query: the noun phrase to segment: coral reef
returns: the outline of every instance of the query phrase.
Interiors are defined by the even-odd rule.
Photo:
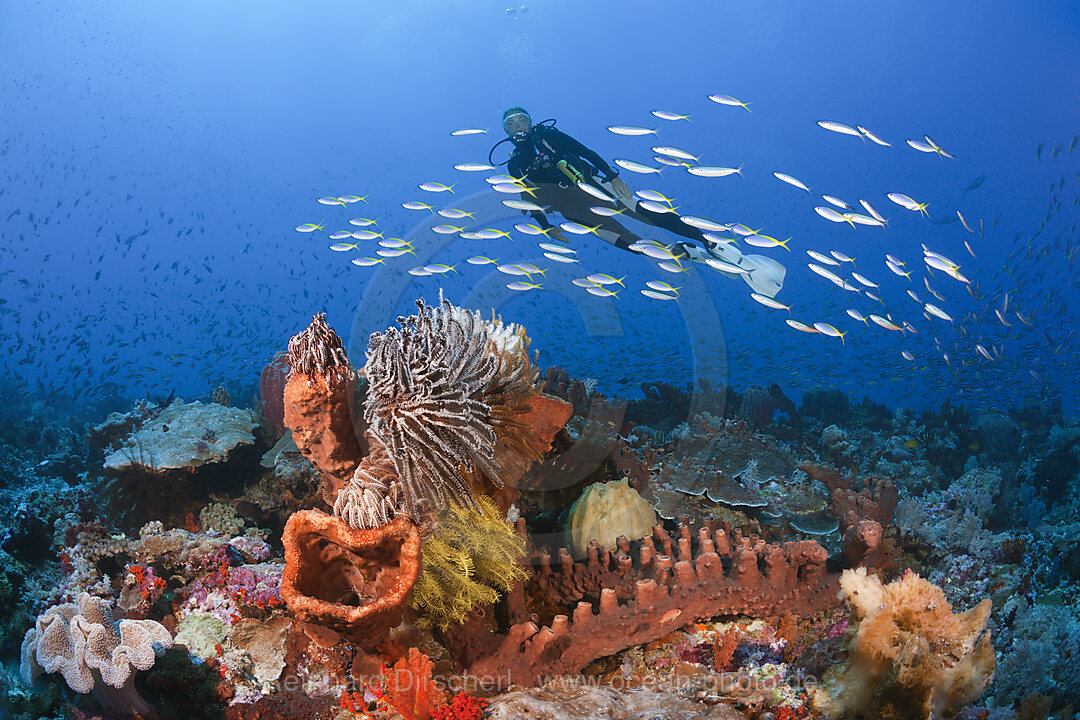
[[[1079,425],[1051,405],[985,413],[946,402],[937,410],[894,409],[832,391],[810,391],[798,408],[766,381],[742,389],[645,383],[645,400],[610,399],[558,367],[540,373],[522,330],[440,302],[375,335],[363,371],[351,367],[340,339],[319,315],[262,374],[260,410],[204,404],[206,444],[218,444],[239,424],[247,439],[216,461],[160,470],[152,444],[190,435],[170,414],[199,403],[138,401],[102,422],[104,404],[76,424],[49,409],[23,405],[0,430],[0,637],[9,641],[9,668],[0,675],[0,716],[23,720],[131,713],[194,718],[594,717],[741,717],[766,720],[835,716],[1004,718],[1062,717],[1077,704],[1080,573]],[[47,633],[75,632],[58,607],[107,607],[118,639],[123,623],[153,623],[173,640],[165,654],[116,649],[128,675],[119,689],[98,678],[91,695],[72,692],[58,674],[27,689],[17,676],[11,650],[39,615]],[[104,459],[124,447],[135,462],[103,481]],[[243,404],[245,385],[225,379],[232,405]],[[33,638],[26,647],[35,663],[52,652]],[[623,522],[615,512],[633,504],[640,520]],[[990,632],[999,657],[993,670]]]

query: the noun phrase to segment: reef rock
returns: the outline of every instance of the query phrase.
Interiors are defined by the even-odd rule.
[[[496,698],[489,707],[487,716],[493,720],[537,720],[551,718],[563,720],[591,720],[596,717],[609,720],[745,720],[745,715],[728,705],[717,705],[710,707],[667,693],[648,690],[629,692],[610,687],[598,687],[567,681],[557,681],[541,688],[516,690]]]

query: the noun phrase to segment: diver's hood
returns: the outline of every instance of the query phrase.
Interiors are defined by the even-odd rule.
[[[749,271],[745,273],[730,273],[718,270],[722,274],[730,278],[740,277],[757,293],[771,298],[775,296],[783,286],[783,282],[786,276],[786,268],[779,262],[771,258],[758,254],[743,255],[738,248],[730,244],[711,245],[709,253],[723,261],[738,266]]]

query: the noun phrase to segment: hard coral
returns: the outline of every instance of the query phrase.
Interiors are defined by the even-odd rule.
[[[982,694],[992,679],[996,660],[986,625],[992,605],[988,598],[967,612],[954,614],[941,589],[910,571],[886,586],[875,576],[867,576],[865,568],[844,571],[841,581],[842,593],[857,621],[849,648],[850,664],[836,679],[831,692],[819,689],[814,700],[829,716],[863,715],[884,718],[925,720],[953,713]]]
[[[420,573],[420,535],[417,527],[406,518],[398,518],[376,529],[358,530],[349,527],[339,519],[316,511],[302,511],[291,515],[281,539],[285,549],[286,565],[282,578],[280,595],[296,617],[317,624],[329,626],[347,636],[361,647],[374,647],[400,622],[406,599]]]

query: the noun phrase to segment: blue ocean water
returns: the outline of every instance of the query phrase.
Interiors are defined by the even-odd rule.
[[[222,382],[250,394],[260,369],[315,312],[324,311],[360,363],[368,334],[411,312],[416,297],[451,300],[525,325],[544,366],[563,365],[572,376],[595,377],[602,392],[634,396],[643,381],[779,384],[790,397],[825,386],[908,407],[937,406],[946,398],[986,409],[1057,398],[1075,412],[1078,375],[1076,244],[1080,189],[1080,75],[1080,12],[1071,4],[991,3],[581,3],[568,1],[344,3],[6,3],[0,10],[0,218],[0,328],[4,373],[21,387],[87,403],[102,396],[200,396]],[[799,332],[784,323],[790,314],[755,303],[746,284],[697,263],[675,276],[591,236],[571,236],[579,264],[549,262],[530,236],[473,241],[426,231],[430,213],[403,209],[407,200],[480,211],[475,228],[510,229],[525,218],[500,206],[480,174],[455,171],[454,163],[484,163],[510,105],[522,105],[605,156],[650,162],[656,144],[686,148],[708,165],[743,166],[743,177],[702,178],[670,166],[657,176],[622,172],[632,189],[653,188],[674,199],[679,213],[743,224],[788,243],[788,249],[740,247],[781,261],[788,270],[779,299],[800,322],[832,324],[845,338]],[[369,268],[350,265],[350,255],[373,255],[375,240],[350,253],[330,251],[327,234],[356,216],[375,218],[384,236],[409,238],[417,251]],[[844,252],[882,300],[842,289],[808,270],[806,250]],[[827,222],[813,211],[823,192],[855,204],[863,197],[890,220],[887,229]],[[513,278],[463,261],[474,254],[547,268],[537,291],[506,290]],[[593,297],[569,281],[596,271],[626,278],[617,298]],[[924,266],[922,245],[955,261],[970,286]],[[908,322],[916,332],[897,333],[851,318],[847,308]],[[864,126],[892,146],[825,131],[820,120]],[[683,288],[675,303],[649,299],[638,292],[656,278]],[[956,159],[914,151],[904,141],[929,135]],[[413,278],[406,270],[430,262],[454,265],[455,273]],[[888,201],[890,191],[928,203],[928,218]],[[617,123],[658,128],[655,136],[623,137],[606,130]],[[319,205],[317,197],[364,195],[348,208]],[[812,195],[776,180],[773,171],[788,172],[812,187]],[[749,103],[749,110],[710,102],[709,94],[727,94]],[[631,221],[633,231],[664,243],[677,238]],[[662,121],[649,113],[656,108],[689,115],[690,121]],[[886,268],[886,252],[904,261],[910,280]],[[419,182],[453,184],[453,194],[423,192]],[[942,307],[955,322],[923,315],[927,301]],[[292,229],[305,222],[325,223],[325,230],[305,235]],[[485,134],[450,136],[468,126]]]

